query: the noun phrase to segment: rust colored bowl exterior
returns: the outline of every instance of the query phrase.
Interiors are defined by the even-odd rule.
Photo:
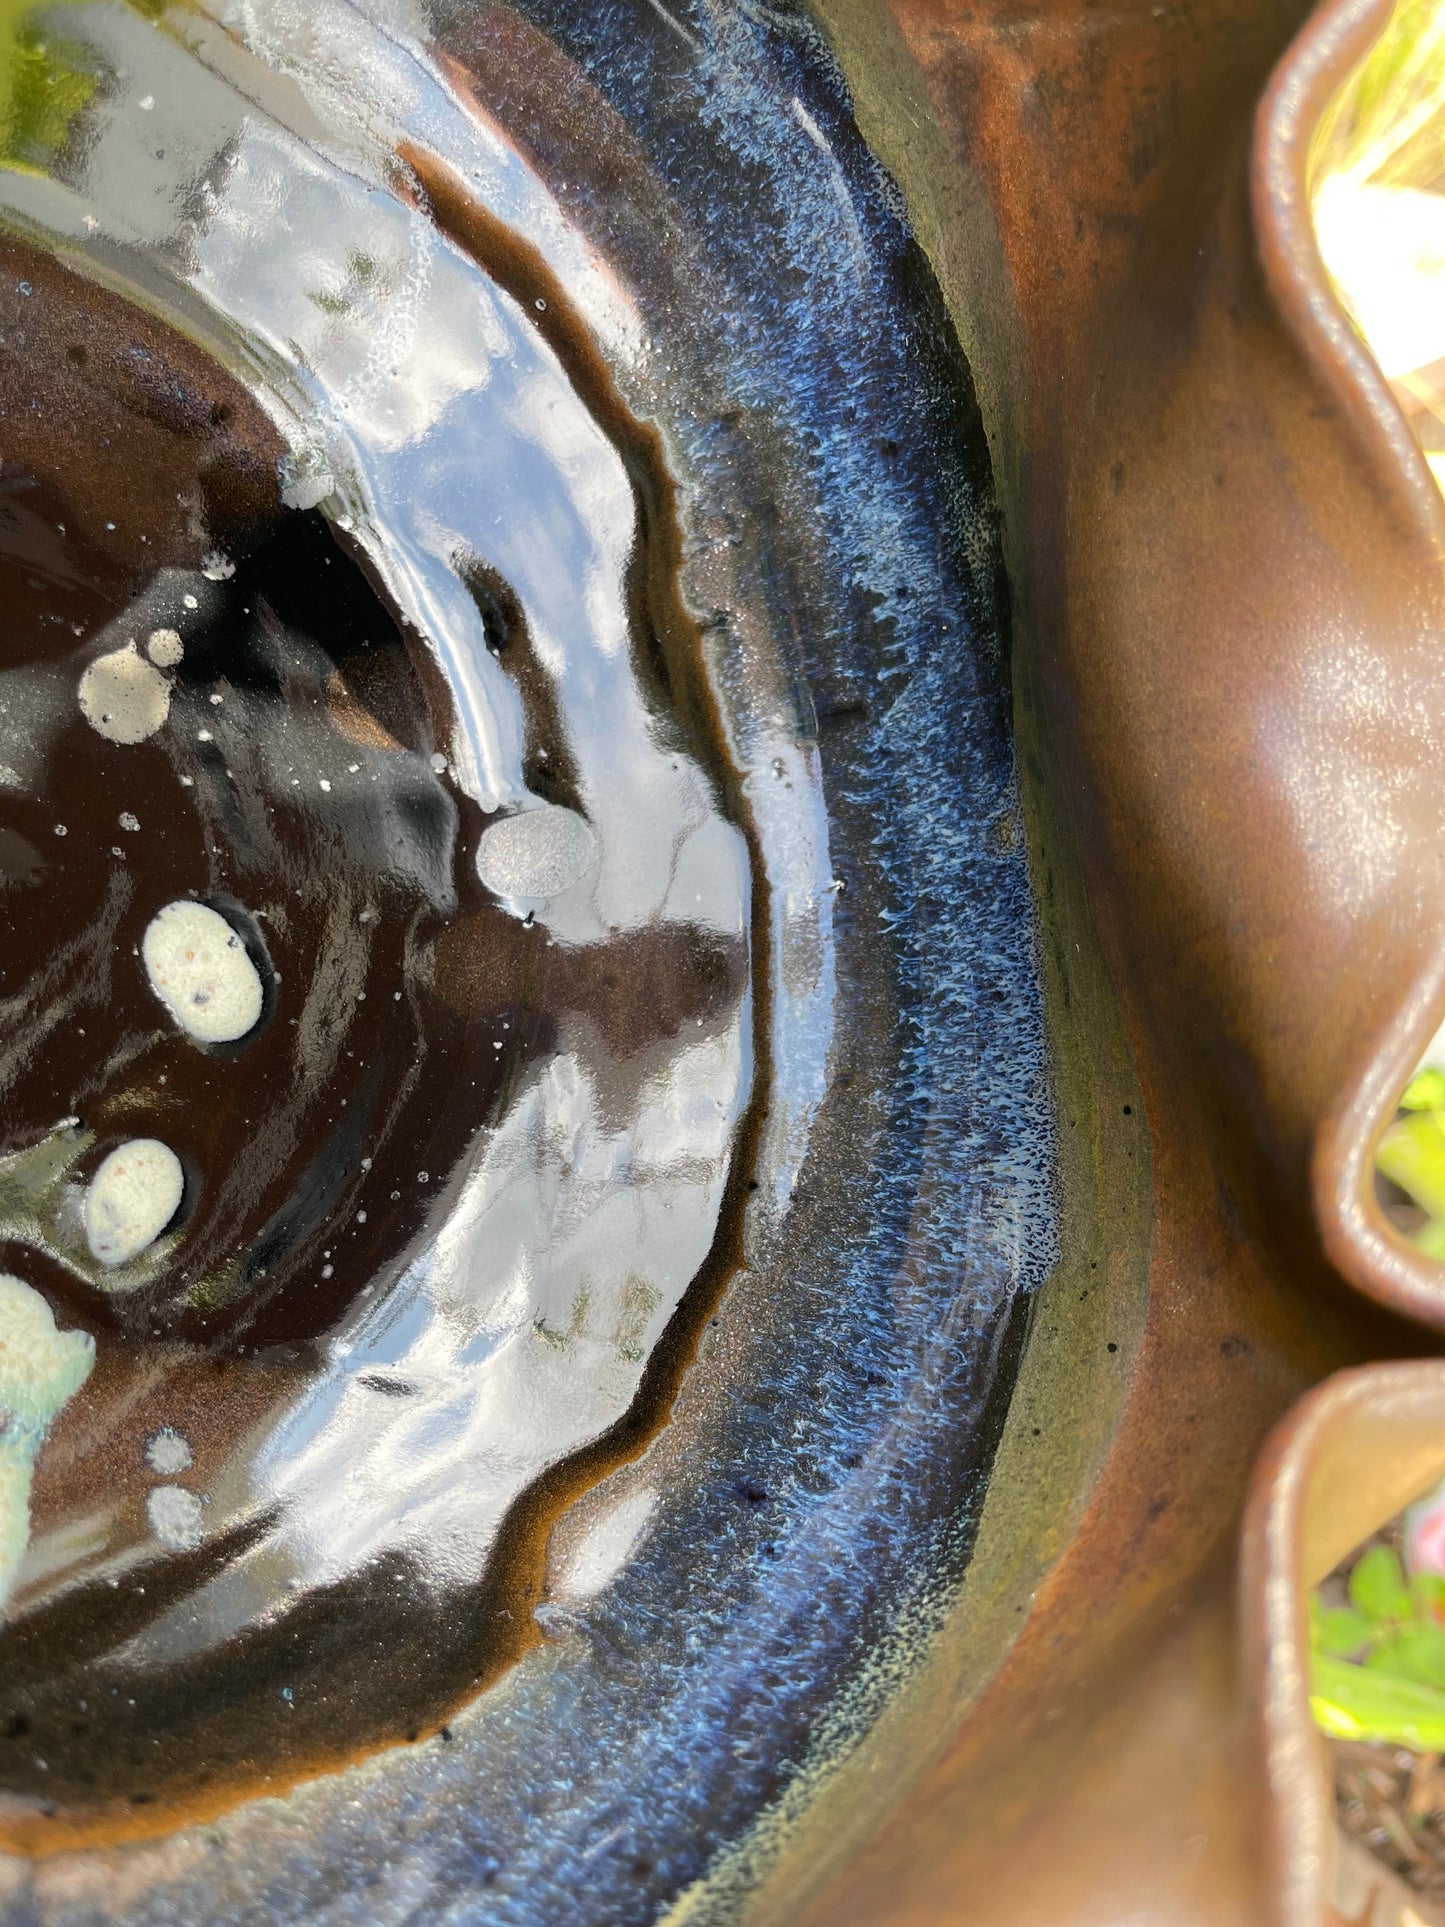
[[[1125,1376],[1116,1426],[1072,1487],[1062,1554],[1041,1560],[1024,1625],[985,1684],[959,1688],[958,1725],[887,1822],[803,1918],[825,1924],[967,1922],[1002,1927],[1147,1920],[1151,1927],[1314,1921],[1320,1887],[1300,1827],[1323,1827],[1314,1743],[1300,1728],[1292,1605],[1275,1603],[1279,1675],[1296,1724],[1262,1748],[1238,1676],[1233,1561],[1240,1500],[1259,1441],[1305,1386],[1349,1362],[1434,1349],[1445,1318],[1445,1274],[1390,1237],[1369,1185],[1374,1144],[1445,1005],[1445,515],[1418,448],[1327,284],[1308,222],[1309,147],[1322,110],[1385,21],[1380,0],[1345,0],[1314,15],[1253,0],[969,7],[960,0],[819,0],[870,140],[903,186],[977,376],[1003,504],[1014,606],[1015,705],[1061,1093],[1069,1280],[1044,1292],[1029,1358],[1051,1352],[1054,1391],[1098,1366],[1069,1340],[1089,1262],[1107,1277]],[[1020,1523],[1005,1441],[1000,1502],[984,1520],[978,1563]],[[1439,1385],[1439,1367],[1400,1367],[1409,1383]]]

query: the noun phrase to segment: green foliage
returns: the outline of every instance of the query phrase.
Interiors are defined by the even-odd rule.
[[[1355,1611],[1372,1627],[1382,1627],[1394,1621],[1408,1619],[1411,1613],[1412,1601],[1399,1559],[1391,1548],[1378,1544],[1365,1552],[1353,1568],[1348,1585],[1349,1596]]]
[[[1313,1601],[1312,1644],[1315,1650],[1336,1657],[1348,1657],[1367,1647],[1371,1638],[1370,1622],[1361,1614],[1351,1609],[1321,1609],[1317,1601]]]
[[[97,80],[86,68],[80,50],[65,38],[56,18],[62,11],[58,4],[37,5],[35,0],[0,0],[0,163],[30,171],[43,171],[65,149],[79,116],[97,92]]]
[[[1355,173],[1360,179],[1437,189],[1445,170],[1445,11],[1436,0],[1399,0],[1373,49],[1333,107],[1317,137],[1316,146],[1326,152],[1330,169]]]
[[[1428,1214],[1429,1221],[1414,1236],[1415,1245],[1429,1256],[1445,1260],[1445,1072],[1433,1068],[1422,1071],[1408,1085],[1400,1101],[1401,1113],[1386,1130],[1376,1151],[1377,1168]]]
[[[1400,1099],[1399,1108],[1409,1111],[1434,1111],[1445,1112],[1445,1071],[1433,1067],[1420,1071],[1406,1088]]]
[[[1445,1752],[1445,1691],[1317,1653],[1313,1660],[1311,1706],[1315,1720],[1324,1732],[1334,1737],[1399,1745],[1419,1752]]]
[[[1310,1602],[1313,1716],[1324,1731],[1338,1737],[1373,1740],[1424,1750],[1445,1750],[1445,1576],[1420,1573],[1407,1580],[1397,1555],[1389,1547],[1375,1546],[1360,1557],[1350,1575],[1348,1608],[1323,1608],[1316,1594]]]

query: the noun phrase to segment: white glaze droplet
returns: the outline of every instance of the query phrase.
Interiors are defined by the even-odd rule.
[[[151,632],[147,642],[147,652],[153,663],[164,669],[177,667],[184,656],[184,644],[179,632],[172,628],[159,628]]]
[[[181,899],[166,906],[152,920],[143,937],[142,954],[151,987],[181,1028],[199,1042],[232,1042],[246,1035],[259,1021],[263,1004],[262,981],[238,934],[220,913],[200,903]]]
[[[125,1142],[110,1153],[95,1172],[85,1197],[84,1218],[87,1241],[96,1260],[108,1266],[123,1265],[151,1245],[174,1216],[180,1204],[184,1182],[182,1168],[173,1150],[157,1139],[144,1138]]]
[[[146,1446],[145,1456],[149,1468],[158,1475],[169,1478],[188,1470],[193,1462],[191,1449],[185,1437],[172,1427],[166,1426],[152,1436]]]
[[[476,858],[479,875],[486,887],[502,897],[543,899],[553,896],[580,880],[595,863],[596,848],[593,833],[581,815],[560,805],[544,805],[492,823],[481,835]]]
[[[204,1533],[202,1502],[195,1494],[182,1487],[169,1485],[156,1488],[147,1497],[147,1516],[153,1534],[164,1546],[177,1551],[192,1550],[201,1543]]]
[[[119,649],[96,658],[85,670],[79,683],[79,705],[87,721],[100,735],[117,744],[132,745],[146,740],[165,724],[169,712],[170,687],[160,670],[141,656],[132,640]]]

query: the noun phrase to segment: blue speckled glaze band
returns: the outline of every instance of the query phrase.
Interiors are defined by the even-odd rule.
[[[787,1038],[776,1054],[774,1115],[802,1120],[758,1178],[781,1177],[665,1425],[645,1455],[581,1503],[599,1516],[628,1504],[645,1523],[604,1585],[556,1590],[538,1614],[547,1638],[443,1733],[169,1840],[10,1870],[7,1919],[55,1922],[477,1922],[544,1927],[738,1919],[763,1861],[741,1849],[765,1815],[797,1806],[875,1718],[956,1600],[1022,1338],[1026,1300],[1056,1256],[1052,1129],[1030,901],[1008,726],[1006,607],[984,434],[966,369],[895,189],[863,143],[825,43],[800,9],[739,4],[529,0],[512,17],[551,46],[551,112],[540,115],[503,11],[439,6],[433,30],[636,301],[653,349],[628,398],[662,427],[679,485],[687,555],[683,577],[743,759],[750,717],[770,705],[821,772],[833,896],[826,1083],[789,1109]],[[768,912],[778,926],[791,878],[780,857]],[[723,549],[735,600],[711,593]]]

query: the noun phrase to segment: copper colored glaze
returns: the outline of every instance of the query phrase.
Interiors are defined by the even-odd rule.
[[[971,358],[995,457],[1014,595],[1014,690],[1057,1062],[1063,1065],[1064,1162],[1083,1174],[1069,1248],[1100,1234],[1121,1302],[1147,1295],[1116,1432],[1087,1474],[1072,1541],[1034,1589],[1021,1633],[985,1687],[954,1681],[959,1726],[887,1825],[803,1917],[829,1923],[1255,1922],[1272,1914],[1261,1766],[1233,1663],[1232,1542],[1248,1466],[1269,1426],[1307,1384],[1348,1360],[1416,1351],[1430,1341],[1350,1300],[1341,1279],[1393,1310],[1445,1324],[1441,1276],[1391,1239],[1365,1184],[1375,1137],[1441,1011],[1445,799],[1436,780],[1445,733],[1445,516],[1398,412],[1327,289],[1307,221],[1308,146],[1322,108],[1384,20],[1380,5],[1326,8],[1290,46],[1301,10],[1243,0],[1101,8],[1071,0],[1035,7],[825,0],[822,9],[870,140],[900,181]],[[1121,1223],[1107,1170],[1132,1148],[1149,1163],[1140,1224]],[[1042,1298],[1035,1328],[1078,1315],[1057,1278]]]

